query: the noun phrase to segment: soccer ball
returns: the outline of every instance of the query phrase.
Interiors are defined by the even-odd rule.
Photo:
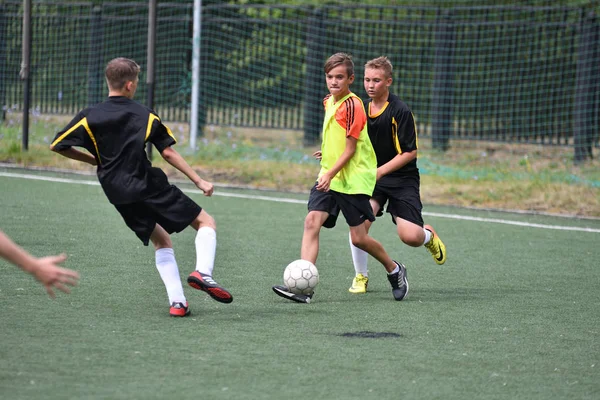
[[[319,282],[319,275],[316,266],[309,261],[300,259],[292,262],[285,268],[283,279],[285,285],[292,293],[306,295],[311,295]]]

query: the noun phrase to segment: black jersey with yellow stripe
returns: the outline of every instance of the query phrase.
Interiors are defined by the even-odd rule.
[[[52,144],[54,150],[60,151],[73,147],[83,147],[96,158],[98,179],[109,201],[114,204],[127,204],[139,201],[158,193],[168,187],[169,183],[165,174],[161,169],[153,167],[147,157],[145,149],[147,141],[152,143],[159,152],[176,143],[173,133],[161,121],[157,114],[149,108],[126,97],[114,96],[101,103],[83,110],[62,130],[58,132]]]
[[[390,93],[386,104],[377,114],[372,114],[370,110],[371,101],[365,103],[369,136],[377,158],[377,166],[379,167],[392,160],[395,156],[404,152],[410,152],[418,148],[417,131],[413,115],[409,107],[398,97]],[[414,175],[418,175],[417,160],[416,158],[401,168],[387,175],[388,177]]]

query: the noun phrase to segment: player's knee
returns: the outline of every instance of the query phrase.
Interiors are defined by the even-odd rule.
[[[202,225],[203,226],[204,226],[212,228],[216,230],[216,222],[214,218],[212,216],[208,215],[206,219],[203,220]]]
[[[369,237],[366,235],[351,235],[351,241],[354,246],[364,250],[368,247],[368,241]]]
[[[418,247],[422,245],[424,240],[424,238],[419,235],[418,232],[402,232],[398,234],[400,239],[403,243],[412,247]]]
[[[202,227],[209,227],[215,230],[216,230],[216,222],[214,218],[209,214],[203,210],[202,211],[196,218],[193,222],[192,225],[196,230],[200,229]]]
[[[317,215],[310,213],[306,216],[304,223],[304,230],[307,231],[317,231],[319,230],[321,226],[321,222],[318,217]]]
[[[157,250],[164,248],[171,248],[173,247],[172,242],[170,236],[164,236],[160,235],[162,236],[157,236],[153,237],[151,240],[156,251]]]

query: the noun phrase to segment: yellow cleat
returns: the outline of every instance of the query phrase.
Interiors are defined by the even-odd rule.
[[[446,248],[444,244],[439,237],[431,225],[424,225],[424,228],[430,231],[432,235],[430,240],[425,246],[432,256],[437,264],[441,265],[445,263],[447,254],[446,253]]]
[[[368,281],[368,277],[363,275],[363,274],[358,273],[353,280],[351,288],[349,288],[349,292],[352,293],[358,294],[367,292]]]

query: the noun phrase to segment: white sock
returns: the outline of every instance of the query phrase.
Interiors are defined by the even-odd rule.
[[[368,274],[368,253],[352,244],[351,235],[349,232],[349,240],[353,262],[354,267],[356,274],[361,274],[366,277]]]
[[[184,295],[181,281],[177,264],[174,256],[174,252],[172,248],[163,248],[156,250],[155,254],[156,266],[167,291],[169,303],[178,302],[186,303],[186,299]]]
[[[388,275],[391,275],[399,272],[400,268],[397,264],[395,268],[392,272],[388,272]]]
[[[212,276],[214,265],[216,250],[216,231],[210,227],[201,227],[197,232],[195,239],[196,257],[196,270],[204,274]]]
[[[424,245],[428,243],[430,241],[432,233],[427,229],[423,228],[423,230],[425,234]]]

